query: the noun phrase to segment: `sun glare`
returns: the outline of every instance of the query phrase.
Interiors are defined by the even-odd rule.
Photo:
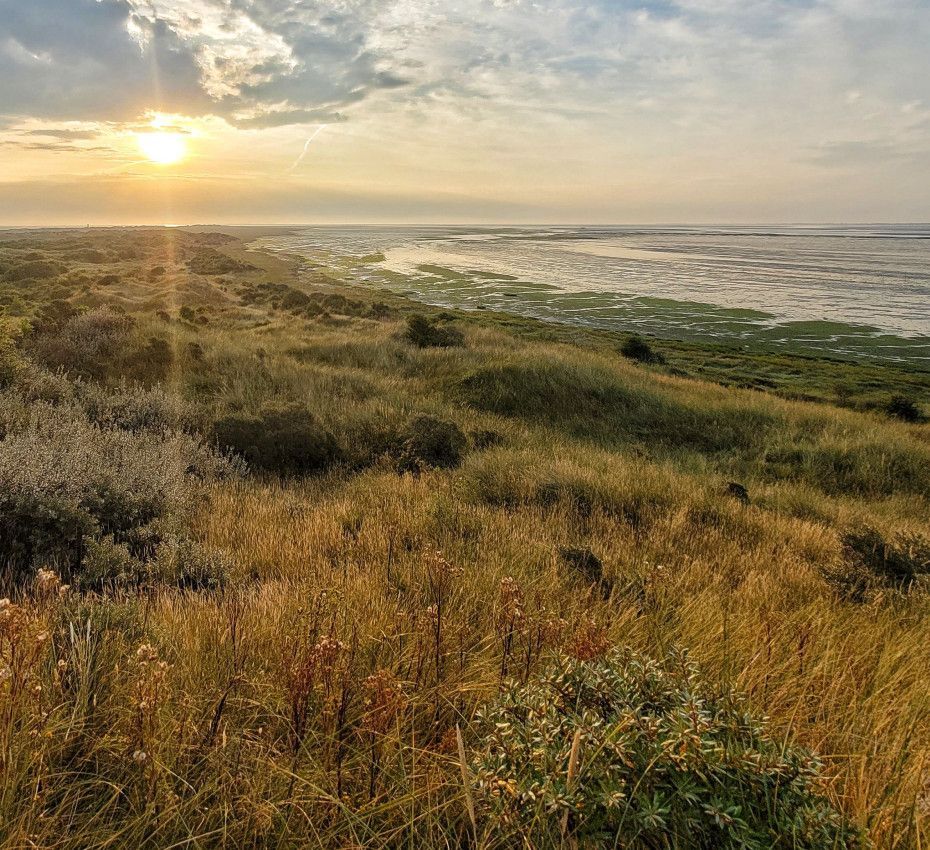
[[[138,133],[137,138],[138,145],[143,154],[152,162],[161,165],[168,165],[180,161],[186,153],[186,144],[184,136],[180,133],[163,131]]]

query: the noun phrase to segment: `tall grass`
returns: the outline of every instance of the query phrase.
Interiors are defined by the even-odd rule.
[[[52,482],[80,508],[95,494],[87,535],[107,528],[108,494],[158,500],[175,480],[192,494],[171,515],[204,551],[222,554],[222,582],[165,580],[190,573],[186,543],[166,545],[172,566],[150,580],[79,591],[45,570],[19,584],[0,605],[0,841],[11,847],[513,846],[513,834],[498,828],[471,783],[473,754],[482,749],[476,713],[514,683],[534,682],[557,655],[596,659],[618,644],[656,657],[686,647],[710,683],[742,692],[774,737],[816,751],[825,764],[822,791],[841,813],[883,848],[923,847],[930,831],[930,696],[926,662],[930,617],[925,589],[876,582],[853,600],[834,581],[852,567],[844,537],[867,526],[883,539],[930,534],[930,439],[927,426],[660,375],[611,353],[515,336],[491,323],[456,322],[465,345],[421,348],[404,339],[406,302],[388,297],[388,313],[358,305],[376,295],[352,290],[347,314],[307,318],[251,296],[270,275],[261,258],[219,280],[190,276],[182,238],[171,256],[140,237],[138,267],[120,259],[127,280],[74,298],[130,309],[105,356],[92,341],[74,351],[62,342],[94,322],[84,318],[57,337],[9,347],[16,362],[0,415],[0,466],[25,495],[41,489],[30,469],[53,468]],[[275,448],[275,464],[229,480],[197,475],[188,460],[191,445],[218,464],[220,423],[250,421],[266,408],[301,411]],[[413,422],[439,423],[455,440],[447,459],[401,464],[393,448],[408,445]],[[325,434],[331,458],[310,478],[298,463],[316,432]],[[589,551],[603,564],[603,581],[590,581],[560,554],[568,548]],[[239,427],[235,447],[248,457],[256,438]],[[47,354],[66,374],[52,374],[27,360]],[[156,387],[142,393],[125,382],[126,363],[135,379]],[[140,483],[132,476],[143,461],[159,469]],[[749,501],[731,496],[733,482],[745,486]],[[78,426],[48,430],[67,414]],[[142,273],[158,259],[157,285]],[[144,457],[124,447],[154,446]]]

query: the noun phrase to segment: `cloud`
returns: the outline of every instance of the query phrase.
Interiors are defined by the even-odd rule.
[[[244,127],[265,127],[318,121],[322,115],[337,122],[340,109],[363,100],[372,92],[400,89],[408,82],[388,58],[366,48],[369,34],[362,7],[348,2],[341,13],[329,2],[288,3],[247,3],[199,0],[0,0],[0,73],[5,81],[0,93],[0,114],[32,118],[130,121],[148,110],[197,116],[215,114]]]
[[[0,139],[0,147],[4,147],[30,151],[61,152],[72,152],[76,151],[89,152],[112,152],[112,147],[97,145],[79,145],[69,142],[44,142],[24,141],[13,139]]]
[[[834,197],[840,177],[847,196],[877,192],[891,210],[918,187],[930,186],[930,7],[925,0],[543,0],[0,0],[0,133],[9,140],[17,127],[28,127],[39,144],[94,142],[93,138],[42,133],[42,124],[56,131],[88,129],[66,121],[97,122],[102,134],[133,132],[148,109],[175,114],[179,123],[206,115],[202,157],[191,157],[190,168],[207,170],[224,156],[206,155],[215,136],[223,135],[224,155],[256,178],[284,172],[311,131],[296,125],[352,123],[321,138],[317,175],[340,173],[348,186],[380,181],[401,193],[421,184],[525,200],[534,192],[621,208],[638,184],[646,197],[664,193],[669,209],[714,192],[716,209],[726,209],[726,198],[746,202],[778,185],[788,198]]]
[[[0,0],[0,114],[50,119],[107,120],[128,120],[137,116],[147,108],[175,112],[198,112],[210,107],[200,83],[200,71],[188,46],[164,22],[139,20],[126,0]],[[135,22],[136,32],[144,32],[146,40],[144,48],[130,33],[130,22]]]

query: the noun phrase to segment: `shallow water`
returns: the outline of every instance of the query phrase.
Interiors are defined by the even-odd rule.
[[[770,345],[873,358],[930,362],[930,226],[860,226],[752,228],[624,227],[596,228],[547,227],[409,228],[379,227],[315,227],[296,234],[262,240],[266,246],[319,259],[322,251],[334,258],[369,258],[366,262],[348,266],[352,279],[402,288],[431,303],[470,308],[490,308],[548,319],[621,329],[634,328],[667,337],[759,339]]]

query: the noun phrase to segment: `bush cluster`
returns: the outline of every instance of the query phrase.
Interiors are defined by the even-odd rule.
[[[869,525],[846,532],[842,539],[844,561],[840,569],[827,570],[827,578],[844,598],[857,602],[864,601],[873,591],[885,589],[908,591],[925,576],[930,575],[930,540],[920,534],[902,533],[886,535]]]
[[[343,454],[334,436],[319,424],[316,419],[305,406],[296,403],[284,405],[267,405],[255,414],[245,413],[230,414],[214,422],[213,430],[216,441],[223,448],[229,449],[242,456],[252,468],[284,475],[300,475],[323,471],[343,462]]]
[[[186,263],[191,272],[201,275],[220,275],[235,272],[251,271],[256,269],[250,264],[239,261],[225,254],[210,248],[205,248],[194,254]]]
[[[169,425],[174,417],[164,406],[160,415],[153,405],[118,399],[109,406],[91,398],[88,413],[74,399],[60,403],[30,402],[10,391],[0,399],[5,412],[0,429],[0,567],[9,582],[16,582],[38,566],[51,565],[70,578],[80,574],[94,545],[106,539],[125,550],[125,555],[139,565],[153,558],[165,531],[182,522],[200,497],[200,483],[233,472],[231,464],[210,450],[202,441]]]
[[[61,369],[83,377],[99,378],[106,374],[115,359],[125,348],[134,320],[125,314],[105,306],[67,317],[62,324],[37,336],[34,342],[34,354],[39,361],[51,369]]]
[[[641,363],[664,363],[664,357],[653,349],[651,345],[641,337],[634,335],[623,342],[620,348],[620,352],[623,356]]]
[[[862,846],[862,840],[818,791],[820,764],[808,753],[770,737],[763,724],[746,711],[737,693],[715,691],[684,656],[673,653],[660,663],[627,650],[616,650],[607,657],[586,662],[564,657],[536,681],[512,687],[479,716],[482,747],[473,767],[483,810],[522,846],[564,846],[566,837],[584,847],[671,848],[845,848]]]
[[[921,421],[922,417],[921,411],[915,400],[903,395],[894,395],[889,400],[885,406],[885,410],[888,415],[906,422],[914,423]]]
[[[398,467],[403,472],[418,472],[432,468],[447,469],[459,466],[468,447],[468,439],[462,430],[455,422],[444,420],[428,415],[419,415],[410,420],[400,434],[400,446],[398,456]]]
[[[407,318],[407,327],[404,334],[405,339],[420,348],[441,347],[439,348],[464,346],[464,336],[460,330],[429,318],[421,314],[413,314]]]

